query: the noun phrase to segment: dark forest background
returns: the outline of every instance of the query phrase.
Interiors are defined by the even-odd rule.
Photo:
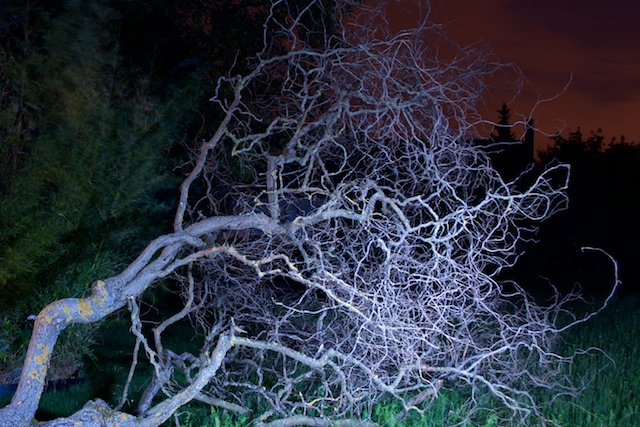
[[[637,220],[640,201],[640,146],[621,137],[607,139],[599,129],[586,135],[580,129],[550,138],[545,149],[535,152],[533,139],[537,136],[533,120],[529,121],[521,142],[516,136],[510,123],[510,109],[505,103],[497,112],[495,129],[488,138],[479,142],[489,145],[489,153],[494,165],[506,180],[520,181],[524,184],[532,181],[545,167],[560,162],[572,165],[568,191],[569,201],[567,208],[548,219],[540,227],[535,241],[522,243],[523,254],[514,269],[504,273],[505,278],[513,278],[532,291],[552,290],[551,285],[564,293],[580,288],[586,296],[603,297],[609,293],[614,283],[613,268],[607,258],[582,248],[591,247],[604,249],[618,261],[621,284],[618,294],[622,296],[639,293],[640,266],[635,259],[637,254],[636,243],[640,234],[640,226]]]
[[[216,121],[208,102],[218,76],[239,73],[247,67],[247,59],[262,47],[263,20],[268,11],[263,0],[221,1],[189,0],[109,1],[0,0],[0,374],[13,370],[24,351],[31,325],[27,318],[53,299],[84,294],[97,278],[108,277],[120,271],[152,237],[170,229],[177,185],[194,141],[205,138]],[[640,146],[623,138],[608,138],[599,131],[584,134],[580,131],[553,137],[532,168],[531,174],[556,161],[572,164],[569,208],[541,225],[538,242],[528,242],[518,265],[504,277],[514,278],[533,291],[555,285],[564,293],[579,283],[587,295],[600,296],[608,292],[612,286],[611,268],[606,259],[579,250],[584,246],[601,247],[619,260],[622,282],[621,295],[639,292],[640,267],[635,258],[640,230],[636,206],[640,197]],[[90,353],[92,325],[67,331],[56,354],[54,376],[65,377],[78,368],[84,355]],[[517,149],[505,148],[496,162],[511,168],[533,164],[533,153],[525,159]],[[491,138],[498,141],[510,138],[506,105],[493,120],[503,124]],[[584,123],[585,128],[597,128],[598,123]]]

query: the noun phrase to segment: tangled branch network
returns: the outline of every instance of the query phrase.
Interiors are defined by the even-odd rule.
[[[553,379],[560,361],[551,351],[557,307],[539,308],[516,285],[507,290],[493,279],[499,271],[515,262],[523,225],[544,219],[566,204],[567,167],[559,166],[544,172],[528,190],[519,192],[496,173],[485,156],[466,139],[468,115],[484,73],[478,57],[467,57],[444,64],[419,39],[419,33],[407,32],[392,39],[317,51],[303,46],[280,57],[260,61],[251,76],[222,81],[236,93],[234,100],[214,99],[225,112],[228,123],[200,154],[199,160],[224,158],[226,149],[250,171],[250,181],[224,182],[230,173],[218,163],[202,167],[210,191],[190,210],[249,216],[271,224],[267,231],[260,227],[212,236],[212,253],[199,259],[198,295],[211,299],[192,313],[203,329],[220,331],[230,315],[243,332],[234,358],[224,362],[224,375],[213,383],[212,393],[240,403],[239,397],[254,393],[271,404],[263,419],[301,414],[314,418],[330,413],[341,417],[366,410],[381,396],[390,395],[402,401],[406,411],[435,396],[443,383],[465,382],[478,392],[489,392],[514,411],[526,413],[536,405],[528,392],[532,385],[559,386]],[[228,212],[215,194],[226,195]]]

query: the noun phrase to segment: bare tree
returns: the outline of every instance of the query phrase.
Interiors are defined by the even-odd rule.
[[[478,52],[458,49],[425,21],[418,29],[379,40],[380,14],[367,21],[336,16],[338,35],[321,34],[312,47],[302,36],[311,9],[288,13],[281,23],[271,14],[265,30],[265,50],[255,58],[250,74],[220,79],[212,102],[223,114],[216,131],[194,155],[190,170],[181,186],[173,233],[156,238],[122,274],[95,282],[88,298],[54,301],[38,314],[21,379],[12,402],[0,412],[0,425],[24,426],[32,424],[58,334],[69,324],[95,322],[121,309],[128,308],[136,341],[130,378],[135,373],[140,347],[154,368],[153,378],[138,403],[136,416],[123,411],[130,383],[116,409],[99,400],[89,402],[77,414],[42,425],[157,426],[172,417],[180,407],[194,400],[241,413],[258,410],[247,402],[258,401],[265,412],[255,414],[255,426],[279,426],[371,425],[359,420],[381,396],[391,396],[407,410],[426,411],[443,386],[470,389],[469,414],[482,403],[481,396],[493,396],[518,423],[541,416],[533,391],[540,388],[560,393],[573,392],[562,367],[572,361],[552,352],[564,300],[540,307],[516,283],[499,283],[495,275],[517,262],[519,241],[533,237],[533,225],[565,207],[568,167],[560,164],[543,172],[526,191],[502,180],[482,151],[472,144],[475,104],[482,94],[484,77],[497,68]],[[145,333],[139,306],[142,293],[167,276],[182,285],[183,308]],[[163,343],[163,334],[184,318],[190,320],[203,345],[199,352],[178,354]],[[287,5],[275,0],[273,9]]]

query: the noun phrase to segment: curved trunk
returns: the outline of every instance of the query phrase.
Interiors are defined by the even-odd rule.
[[[205,245],[199,237],[216,230],[226,229],[233,230],[255,228],[272,233],[277,231],[277,227],[263,214],[211,218],[192,225],[184,230],[157,238],[148,245],[133,263],[128,266],[122,273],[109,279],[96,281],[93,286],[91,295],[83,299],[72,298],[55,301],[44,308],[37,316],[18,386],[11,402],[5,407],[0,409],[0,426],[22,427],[32,425],[43,390],[51,356],[60,333],[68,326],[75,323],[90,323],[98,321],[126,305],[128,299],[137,298],[156,280],[167,275],[177,268],[210,252],[206,250],[190,254],[183,259],[176,259],[180,249],[187,244],[197,248]],[[113,416],[114,424],[96,424],[120,426],[131,425],[122,423],[131,416],[123,412]],[[90,402],[76,415],[85,417],[97,406],[102,407],[105,403]],[[160,251],[159,256],[153,258]]]
[[[52,353],[59,335],[67,326],[73,323],[90,323],[101,319],[125,305],[109,291],[106,281],[98,281],[94,283],[91,296],[81,299],[72,298],[56,301],[45,307],[37,316],[17,389],[11,402],[8,406],[0,410],[0,425],[23,426],[30,425],[38,406],[41,395],[44,389],[46,376]]]

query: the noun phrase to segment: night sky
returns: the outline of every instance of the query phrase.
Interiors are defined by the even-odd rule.
[[[492,0],[471,1],[465,0],[432,0],[432,20],[446,24],[454,39],[463,46],[474,44],[492,51],[502,62],[513,63],[521,69],[527,81],[519,96],[496,85],[486,100],[484,118],[497,119],[496,109],[506,100],[512,108],[512,121],[528,117],[532,111],[538,129],[550,135],[562,131],[563,135],[580,127],[584,133],[601,128],[607,138],[624,135],[628,141],[640,142],[640,7],[639,1],[623,0]],[[412,17],[418,16],[412,1],[397,1],[395,7],[398,14],[397,22],[411,22]],[[549,139],[542,135],[536,138],[536,148],[542,148]]]

